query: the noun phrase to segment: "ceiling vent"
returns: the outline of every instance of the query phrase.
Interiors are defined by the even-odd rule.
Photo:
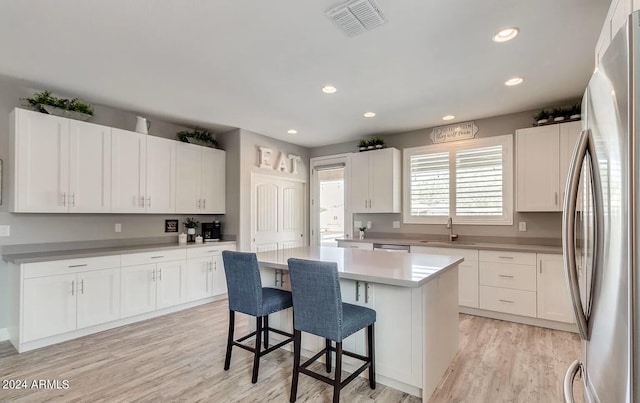
[[[381,12],[372,0],[352,0],[335,7],[329,10],[324,13],[348,36],[354,36],[384,24],[385,20]]]

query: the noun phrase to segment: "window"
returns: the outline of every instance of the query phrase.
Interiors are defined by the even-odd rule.
[[[512,225],[512,191],[513,142],[511,134],[445,144],[404,149],[404,223],[444,224],[449,216],[453,217],[454,222],[467,224]]]

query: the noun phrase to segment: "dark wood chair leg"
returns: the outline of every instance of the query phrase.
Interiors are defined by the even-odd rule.
[[[369,372],[369,384],[371,389],[376,389],[375,370],[375,337],[374,324],[370,324],[367,329],[367,335],[368,357],[370,361]]]
[[[329,373],[331,372],[332,362],[331,356],[332,358],[330,347],[331,349],[331,340],[329,339],[325,339],[326,351],[325,361],[326,367],[326,372]]]
[[[234,322],[235,312],[231,310],[229,312],[229,322],[228,337],[224,368],[225,371],[229,369],[233,343],[234,339]]]
[[[340,399],[341,383],[342,359],[342,342],[336,342],[336,362],[335,371],[334,384],[333,403],[339,403]]]
[[[264,318],[264,340],[263,342],[265,351],[267,348],[268,350],[269,340],[269,326],[268,315],[265,315]]]
[[[292,403],[296,401],[297,397],[297,389],[298,383],[300,362],[301,356],[301,331],[294,330],[294,359],[292,375],[292,381],[290,397],[290,402]]]
[[[261,340],[263,332],[262,323],[262,317],[256,317],[256,334],[254,358],[252,378],[252,383],[254,384],[257,382],[258,376],[259,365],[260,351],[262,340]]]

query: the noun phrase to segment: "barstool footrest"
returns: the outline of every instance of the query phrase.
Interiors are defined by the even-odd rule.
[[[334,381],[335,380],[310,370],[306,368],[315,362],[319,358],[325,355],[327,351],[326,347],[319,352],[300,365],[299,372],[331,385],[333,385]],[[342,354],[364,361],[364,364],[359,367],[343,381],[339,384],[341,389],[349,383],[364,371],[369,368],[371,364],[371,360],[367,357],[358,354],[343,350]],[[334,352],[337,350],[332,346],[328,349]]]
[[[269,327],[268,330],[279,334],[289,337],[283,341],[260,352],[259,353],[260,356],[264,355],[273,351],[293,341],[293,335],[285,332],[278,329],[274,329]],[[233,341],[233,345],[254,353],[255,353],[255,348],[240,343],[256,335],[256,331],[254,331],[238,339]]]

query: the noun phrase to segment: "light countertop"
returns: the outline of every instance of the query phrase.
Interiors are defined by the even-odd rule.
[[[374,237],[362,239],[337,239],[338,242],[347,242],[370,243],[416,246],[451,248],[465,249],[488,250],[522,252],[558,254],[562,254],[562,246],[554,246],[544,245],[490,242],[468,242],[463,240],[450,242],[446,241],[434,240],[408,239],[398,238],[377,238]]]
[[[237,241],[220,241],[197,244],[160,243],[154,244],[113,246],[107,247],[99,247],[83,249],[77,249],[50,251],[22,253],[6,254],[2,256],[3,260],[11,263],[20,264],[71,259],[114,255],[163,250],[186,249],[202,247],[212,247],[233,244]]]
[[[445,271],[455,267],[465,259],[461,257],[454,257],[435,255],[403,253],[391,253],[383,251],[372,251],[332,247],[307,246],[277,251],[260,252],[256,255],[260,265],[267,268],[288,270],[287,259],[292,258],[336,262],[340,278],[406,287],[419,287],[436,278]]]

